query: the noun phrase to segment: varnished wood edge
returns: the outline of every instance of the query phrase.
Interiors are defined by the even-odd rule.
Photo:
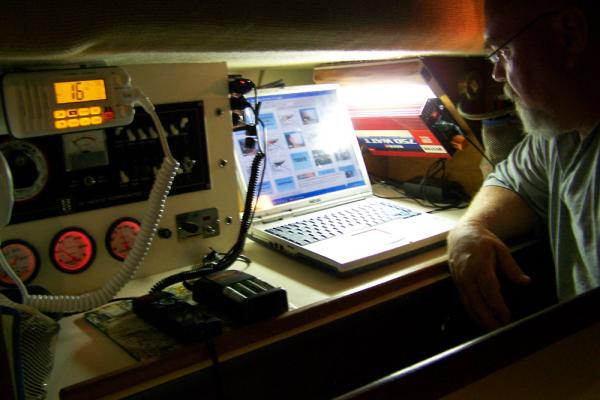
[[[446,262],[437,263],[415,270],[408,274],[391,279],[352,293],[339,295],[286,313],[276,318],[245,326],[242,334],[237,330],[226,332],[215,338],[214,343],[221,362],[239,355],[345,317],[352,314],[392,300],[449,277]],[[91,399],[122,396],[126,393],[131,394],[207,367],[211,364],[206,344],[201,343],[176,350],[159,359],[147,361],[61,389],[60,398],[65,400],[82,399]]]

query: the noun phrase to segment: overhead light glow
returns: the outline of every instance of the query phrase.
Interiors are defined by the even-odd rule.
[[[408,111],[413,112],[415,108],[421,109],[425,103],[427,99],[436,97],[428,85],[423,84],[397,83],[395,84],[363,84],[345,85],[340,88],[340,96],[342,100],[347,106],[353,116],[385,116],[402,115]]]

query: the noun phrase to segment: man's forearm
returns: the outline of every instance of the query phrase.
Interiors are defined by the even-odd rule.
[[[528,233],[532,229],[534,221],[534,213],[519,195],[509,190],[499,187],[488,186],[482,188],[473,200],[467,211],[456,226],[449,234],[447,240],[448,266],[463,303],[473,318],[487,329],[494,329],[510,321],[510,311],[503,297],[498,277],[499,273],[515,284],[526,284],[531,280],[523,272],[512,257],[503,240]]]
[[[477,224],[483,226],[503,240],[513,237],[526,234],[532,230],[534,223],[534,212],[520,196],[512,191],[501,187],[493,186],[482,187],[459,222],[459,226],[465,224]]]

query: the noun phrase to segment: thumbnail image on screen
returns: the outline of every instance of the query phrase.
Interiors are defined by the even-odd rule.
[[[259,137],[264,137],[263,149],[266,155],[264,179],[260,198],[268,197],[267,204],[278,205],[366,185],[361,169],[361,161],[357,157],[354,150],[356,140],[348,113],[339,102],[335,89],[273,94],[257,97],[261,105],[259,117],[265,129],[259,129]],[[243,172],[243,178],[248,181],[255,148],[246,148],[245,131],[235,131],[234,136],[236,156]]]

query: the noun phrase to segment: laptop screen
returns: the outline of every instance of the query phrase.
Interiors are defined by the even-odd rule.
[[[265,129],[259,126],[259,134],[263,150],[266,155],[264,179],[261,188],[261,197],[259,203],[261,209],[338,193],[353,188],[370,186],[348,112],[338,99],[337,88],[333,85],[311,85],[275,90],[259,91],[258,100],[261,104],[259,117]],[[256,151],[256,145],[247,148],[246,131],[235,131],[234,136],[234,146],[242,177],[247,184],[250,173],[250,167]]]

